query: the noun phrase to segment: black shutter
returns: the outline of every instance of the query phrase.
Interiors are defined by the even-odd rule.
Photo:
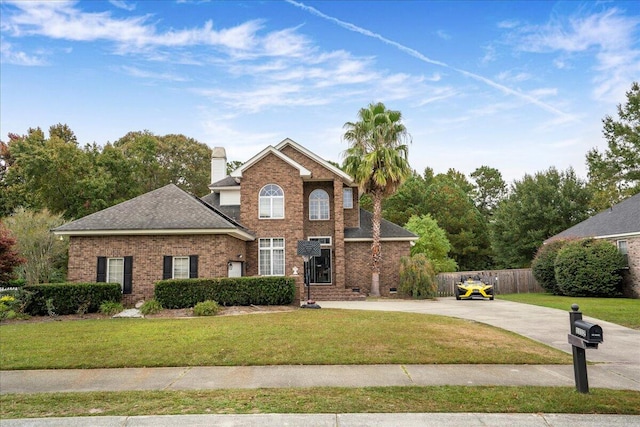
[[[193,255],[189,256],[189,278],[197,278],[198,276],[198,255]]]
[[[173,275],[172,273],[173,263],[173,257],[171,256],[164,256],[163,259],[163,280],[166,279],[172,279]]]
[[[107,258],[105,257],[97,257],[97,271],[96,282],[106,282],[106,272]]]
[[[124,259],[124,277],[123,290],[123,294],[132,294],[132,280],[133,256],[125,256]]]

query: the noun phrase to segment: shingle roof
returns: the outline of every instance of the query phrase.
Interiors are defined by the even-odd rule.
[[[606,210],[597,214],[578,224],[548,239],[548,241],[557,239],[574,237],[578,238],[593,237],[609,237],[632,234],[636,233],[640,234],[640,193],[628,198]]]
[[[240,205],[230,205],[220,206],[220,193],[211,193],[201,198],[201,200],[205,202],[237,222],[240,220]]]
[[[87,231],[105,231],[176,230],[236,230],[243,234],[247,231],[230,218],[226,217],[211,206],[182,190],[174,184],[170,184],[163,187],[95,213],[63,225],[53,230],[62,234]]]
[[[240,185],[235,178],[234,178],[230,176],[226,176],[225,178],[209,185],[210,188],[227,187],[239,187]]]
[[[373,214],[363,209],[360,209],[360,228],[345,228],[345,239],[372,239],[372,224]],[[403,228],[389,221],[382,219],[381,226],[381,239],[396,240],[417,240],[418,236]]]

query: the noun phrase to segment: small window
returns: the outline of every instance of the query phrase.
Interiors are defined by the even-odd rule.
[[[308,240],[311,241],[316,241],[320,243],[321,245],[322,246],[331,245],[331,237],[329,236],[327,237],[309,237]]]
[[[124,258],[108,258],[107,262],[106,283],[118,283],[123,287],[124,281]]]
[[[312,191],[309,197],[309,220],[328,220],[330,217],[329,210],[329,196],[327,192],[321,189],[317,189]]]
[[[284,249],[285,247],[284,238],[266,238],[262,239],[259,239],[259,274],[265,276],[281,276],[285,274],[285,254]]]
[[[264,219],[279,219],[284,218],[284,191],[277,185],[273,184],[269,184],[262,188],[259,194],[259,218]]]
[[[353,189],[351,188],[343,188],[343,205],[344,209],[352,209],[353,207]]]
[[[165,255],[163,258],[163,272],[162,274],[163,280],[170,279],[181,279],[198,278],[198,255],[182,256],[175,256]]]
[[[187,279],[190,277],[189,272],[189,263],[190,257],[173,257],[173,265],[172,272],[173,270],[172,278],[177,279]]]
[[[623,255],[624,259],[623,267],[627,268],[629,267],[628,256],[628,250],[627,241],[625,240],[619,240],[616,242],[619,253]]]

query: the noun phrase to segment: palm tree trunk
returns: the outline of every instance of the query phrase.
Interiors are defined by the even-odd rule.
[[[381,235],[380,231],[382,215],[381,213],[382,209],[382,194],[380,191],[372,192],[373,206],[372,233],[373,242],[372,243],[372,280],[370,294],[372,296],[380,296],[380,284],[379,280],[380,276],[381,252],[381,245],[380,241]]]

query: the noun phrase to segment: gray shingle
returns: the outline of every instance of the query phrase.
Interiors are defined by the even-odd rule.
[[[54,231],[68,231],[148,230],[230,229],[241,229],[238,224],[218,213],[210,206],[173,184],[169,184],[163,187],[116,205],[58,227]]]
[[[640,193],[628,198],[606,210],[597,214],[578,224],[548,239],[548,241],[561,238],[568,238],[573,237],[580,238],[593,237],[612,236],[633,233],[640,233]]]
[[[373,214],[363,209],[360,209],[360,228],[345,228],[345,239],[372,239],[372,222]],[[409,231],[389,221],[382,219],[381,226],[381,238],[386,239],[402,239],[413,238],[417,239],[417,236]]]

